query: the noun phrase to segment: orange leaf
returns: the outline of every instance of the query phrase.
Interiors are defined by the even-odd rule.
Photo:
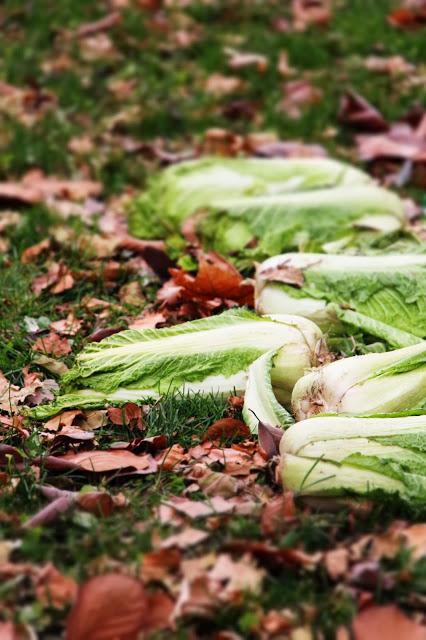
[[[147,599],[142,584],[137,580],[131,577],[116,573],[110,573],[90,579],[80,587],[75,605],[70,614],[67,625],[66,640],[136,640],[147,612]]]

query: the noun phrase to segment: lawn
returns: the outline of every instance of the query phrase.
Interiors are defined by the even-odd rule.
[[[426,573],[424,509],[410,508],[396,500],[307,502],[281,490],[275,457],[270,459],[243,427],[240,399],[167,394],[151,406],[68,411],[59,421],[35,420],[11,408],[19,392],[33,406],[51,397],[61,374],[71,367],[83,345],[130,326],[140,327],[147,317],[157,312],[159,323],[171,325],[207,312],[194,305],[161,305],[156,296],[167,277],[167,256],[159,250],[156,263],[144,245],[123,234],[129,202],[164,165],[198,153],[220,152],[227,155],[286,142],[298,143],[303,154],[326,153],[361,166],[352,128],[338,116],[341,98],[351,89],[377,108],[387,122],[395,122],[426,101],[426,28],[397,28],[387,18],[400,3],[389,0],[335,0],[327,23],[295,25],[290,3],[273,0],[39,0],[35,3],[7,0],[0,8],[0,478],[0,638],[136,639],[131,620],[140,617],[140,637],[188,639],[349,638],[352,624],[357,640],[372,640],[378,618],[401,638],[424,638]],[[68,456],[91,450],[132,454],[148,463],[132,474],[105,463],[95,470],[63,463]],[[173,262],[194,274],[198,263],[181,238],[172,238],[168,250]],[[400,182],[399,194],[425,205],[422,172]],[[396,167],[368,165],[386,180]],[[116,576],[111,588],[96,583],[96,576]],[[250,275],[249,264],[241,263],[245,277]],[[400,56],[392,66],[382,62]]]

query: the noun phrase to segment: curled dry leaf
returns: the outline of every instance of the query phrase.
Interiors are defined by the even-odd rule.
[[[143,629],[145,617],[148,612],[147,605],[147,598],[142,584],[134,578],[117,573],[109,573],[89,580],[81,586],[78,592],[76,603],[71,612],[67,624],[66,640],[136,640],[140,631]]]
[[[268,458],[271,458],[279,454],[279,446],[281,439],[283,435],[283,431],[281,428],[264,423],[259,420],[258,429],[259,445],[265,452]]]

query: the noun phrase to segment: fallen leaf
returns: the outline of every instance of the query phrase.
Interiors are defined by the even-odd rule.
[[[412,73],[415,69],[414,65],[410,64],[406,59],[399,55],[395,55],[389,57],[373,56],[374,55],[366,57],[364,65],[368,70],[381,73],[387,73],[391,75],[404,75]]]
[[[175,496],[164,503],[175,510],[192,519],[209,517],[209,516],[217,514],[226,514],[233,511],[233,505],[222,497],[218,496],[213,497],[208,503],[206,502],[191,500],[187,498]]]
[[[251,433],[250,430],[245,423],[240,420],[228,417],[229,418],[223,418],[218,420],[208,427],[203,439],[206,440],[212,440],[231,439],[237,437],[250,437]]]
[[[75,601],[77,595],[78,587],[77,583],[72,577],[61,574],[53,564],[49,563],[41,571],[38,575],[35,582],[35,587],[36,597],[43,606],[51,606],[57,609],[62,609]]]
[[[76,603],[72,610],[67,623],[66,640],[137,640],[139,632],[143,627],[145,618],[148,612],[148,601],[142,584],[134,578],[118,573],[111,573],[91,578],[79,588]]]
[[[275,267],[271,267],[266,269],[258,269],[258,276],[267,281],[283,282],[283,283],[301,288],[304,283],[304,277],[303,270],[292,266],[285,261]]]
[[[390,128],[380,112],[364,98],[354,91],[348,91],[342,96],[338,117],[341,122],[362,130],[375,132],[386,131]]]
[[[216,97],[220,97],[228,94],[233,93],[242,88],[243,83],[240,78],[233,76],[226,76],[220,73],[214,73],[208,77],[205,83],[205,91],[210,94]]]
[[[185,550],[186,548],[195,546],[206,540],[209,536],[208,532],[189,527],[187,527],[179,533],[170,536],[162,540],[161,545],[160,545],[162,549],[166,548],[175,547]]]
[[[138,329],[155,328],[166,320],[165,314],[161,312],[144,312],[141,316],[133,317],[129,323],[129,329]]]
[[[324,562],[327,572],[331,579],[336,581],[346,575],[348,569],[349,563],[349,550],[343,547],[341,548],[337,548],[326,552],[324,558]]]
[[[144,582],[159,582],[163,580],[172,573],[174,573],[179,569],[182,558],[181,552],[177,548],[171,547],[173,548],[164,548],[159,550],[146,553],[143,557],[141,569],[141,576]]]
[[[40,254],[46,251],[50,248],[51,242],[49,238],[45,238],[36,244],[27,248],[22,252],[21,257],[21,261],[24,265],[34,261]]]
[[[95,515],[106,517],[110,515],[114,511],[115,505],[113,498],[111,495],[104,491],[90,491],[88,492],[80,492],[76,498],[76,502],[80,508]]]
[[[291,5],[293,21],[293,28],[297,31],[304,31],[312,25],[327,26],[331,19],[331,0],[292,0],[292,5]]]
[[[245,305],[254,306],[254,290],[253,283],[244,279],[234,266],[213,251],[207,254],[201,253],[198,259],[199,267],[196,277],[181,269],[170,269],[172,279],[157,292],[157,300],[166,306],[185,305],[185,314],[195,317],[202,315],[210,315],[215,310],[222,306],[227,307],[238,305]],[[170,287],[173,291],[172,298],[170,294]]]
[[[212,590],[212,584],[207,575],[200,575],[191,580],[182,580],[179,596],[173,614],[173,618],[176,619],[195,616],[205,618],[210,618],[212,613],[219,603],[217,596]]]
[[[132,281],[122,286],[119,291],[119,297],[121,304],[140,307],[144,304],[145,300],[145,296],[143,295],[141,286],[138,281]]]
[[[296,512],[293,493],[286,491],[281,495],[277,496],[266,503],[263,507],[261,515],[261,525],[262,533],[266,536],[273,534],[277,531],[281,530],[287,526],[288,521],[294,518]]]
[[[415,29],[426,25],[426,5],[424,0],[405,0],[402,5],[402,6],[392,11],[388,17],[388,22],[394,27],[406,29]]]
[[[127,403],[122,407],[110,407],[107,411],[108,418],[115,425],[124,426],[141,429],[143,428],[143,413],[142,409],[139,405],[132,403]]]
[[[295,80],[285,83],[283,87],[283,98],[281,102],[281,108],[289,118],[298,119],[302,116],[302,112],[305,107],[316,104],[322,99],[323,94],[322,90],[312,85],[309,80],[302,79],[298,80]]]
[[[268,458],[271,458],[279,454],[279,446],[284,432],[281,428],[264,423],[259,420],[258,427],[258,433],[259,445],[265,452]]]
[[[75,454],[67,454],[58,459],[65,465],[71,465],[71,468],[78,468],[82,470],[98,473],[123,469],[132,469],[136,470],[140,473],[152,473],[156,471],[156,464],[154,459],[148,454],[138,456],[126,450],[97,450],[89,452],[83,452]]]
[[[250,52],[242,52],[229,48],[224,51],[228,57],[228,64],[231,69],[236,70],[248,67],[255,67],[258,72],[263,73],[266,71],[269,63],[267,57],[262,54]]]
[[[377,640],[379,637],[388,640],[426,640],[426,627],[422,626],[406,616],[396,605],[389,605],[387,606],[372,606],[358,613],[353,622],[354,640]]]
[[[71,347],[67,338],[61,337],[52,330],[49,334],[37,338],[32,347],[34,351],[38,351],[47,355],[58,356],[64,356],[71,352]]]
[[[205,132],[202,150],[206,154],[225,156],[235,156],[242,150],[244,143],[243,137],[231,131],[225,129],[215,128],[210,128]]]
[[[82,321],[76,318],[72,312],[68,314],[67,318],[56,321],[51,322],[50,325],[51,330],[61,335],[72,336],[76,335],[80,330],[82,325]]]
[[[120,23],[122,19],[121,13],[118,11],[114,11],[93,22],[89,23],[81,24],[78,28],[72,35],[72,36],[80,39],[88,37],[112,28]]]
[[[172,626],[172,617],[175,607],[175,603],[169,595],[163,591],[155,591],[155,592],[147,594],[147,612],[144,618],[143,630],[144,636],[150,637],[157,632],[168,628]]]
[[[259,593],[265,575],[265,571],[257,566],[248,554],[244,556],[238,561],[234,561],[229,554],[219,554],[213,568],[209,571],[208,575],[211,580],[220,582],[222,588],[220,594],[220,598],[225,601],[232,599],[245,592]]]
[[[66,426],[71,426],[74,422],[76,418],[82,416],[82,411],[77,409],[78,410],[66,410],[53,417],[44,424],[44,429],[51,431],[58,431],[61,427]]]
[[[32,284],[33,293],[38,296],[46,289],[50,289],[50,293],[57,294],[72,288],[74,285],[74,279],[66,264],[53,262],[50,265],[46,274],[40,275],[33,279]]]
[[[286,51],[280,51],[277,66],[278,71],[281,76],[286,77],[294,75],[295,71],[289,64],[288,55]]]

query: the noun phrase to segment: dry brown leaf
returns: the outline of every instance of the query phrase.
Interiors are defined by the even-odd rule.
[[[331,19],[331,0],[292,0],[293,28],[297,31],[305,31],[309,26],[314,25],[324,26],[328,25]]]
[[[61,427],[65,426],[69,426],[73,425],[76,418],[83,415],[81,410],[66,410],[53,417],[44,424],[44,429],[51,431],[58,431]]]
[[[288,55],[286,51],[281,51],[278,58],[277,69],[280,75],[284,77],[287,77],[295,74],[295,69],[290,66],[288,58]]]
[[[244,279],[236,268],[219,255],[213,252],[206,254],[201,253],[198,259],[199,267],[196,277],[180,269],[170,269],[171,279],[158,291],[157,300],[165,306],[174,306],[178,304],[180,311],[185,310],[185,315],[192,317],[197,317],[210,314],[221,306],[228,307],[239,305],[254,306],[254,290],[253,283]]]
[[[82,325],[82,321],[76,318],[71,311],[66,318],[56,321],[50,323],[51,330],[61,335],[72,336],[76,335],[80,330]]]
[[[236,70],[248,67],[255,67],[258,72],[262,73],[266,71],[269,63],[268,58],[262,54],[250,52],[242,52],[232,49],[227,49],[226,52],[228,56],[228,64],[231,69]]]
[[[391,13],[388,17],[388,22],[395,27],[405,29],[416,29],[426,25],[426,5],[424,0],[405,0],[401,6],[393,11]]]
[[[258,274],[263,280],[281,282],[301,288],[304,283],[304,277],[303,270],[292,266],[286,261],[274,267],[263,269],[259,269]]]
[[[359,94],[353,91],[348,91],[342,96],[338,117],[341,122],[352,126],[358,129],[365,131],[379,132],[388,130],[388,125],[380,112],[364,98]]]
[[[324,563],[328,574],[332,580],[337,580],[347,574],[349,563],[349,553],[348,549],[342,547],[334,549],[325,553],[324,559]]]
[[[148,454],[138,456],[126,450],[98,450],[89,452],[82,452],[75,454],[67,454],[58,459],[65,463],[83,470],[99,473],[124,469],[132,469],[136,470],[140,473],[152,473],[156,471],[156,464],[154,459]]]
[[[50,265],[46,274],[40,275],[33,279],[32,284],[32,289],[35,295],[38,296],[46,289],[50,289],[50,293],[58,294],[70,289],[74,286],[74,279],[66,264],[53,262]]]
[[[211,128],[206,131],[205,134],[202,148],[204,153],[208,154],[224,156],[234,156],[243,150],[244,142],[243,137],[229,130],[217,128]]]
[[[165,314],[161,312],[144,312],[142,315],[131,318],[129,324],[129,329],[138,329],[155,328],[166,320]]]
[[[147,598],[142,584],[132,577],[116,573],[109,573],[89,580],[80,587],[75,605],[72,610],[67,623],[66,640],[136,640],[139,632],[143,627],[145,618],[148,612],[147,605]]]
[[[287,491],[280,495],[275,497],[267,502],[263,507],[261,515],[261,525],[262,533],[266,536],[274,534],[277,531],[281,530],[286,527],[288,522],[295,516],[296,511],[294,501],[294,497],[292,493]]]
[[[387,73],[391,75],[404,75],[409,74],[415,71],[415,66],[410,63],[403,57],[399,55],[396,55],[388,57],[384,57],[371,55],[366,58],[364,64],[368,70],[381,73]]]
[[[67,146],[69,150],[72,153],[79,155],[86,155],[91,153],[94,149],[94,144],[92,139],[87,135],[83,135],[79,137],[74,137],[70,139]]]
[[[34,343],[32,347],[34,351],[38,351],[48,355],[56,356],[58,357],[66,355],[71,352],[71,346],[68,339],[60,336],[52,330],[50,333],[44,336],[40,336]]]
[[[61,609],[71,604],[75,601],[77,594],[78,586],[76,582],[72,577],[61,574],[53,564],[49,563],[41,571],[37,576],[35,583],[36,596],[43,606],[51,606],[57,609]]]
[[[40,254],[48,250],[51,246],[51,242],[49,238],[45,238],[36,244],[27,248],[22,252],[21,257],[21,261],[24,265],[34,261]]]
[[[127,403],[122,407],[110,407],[107,411],[108,418],[114,425],[126,426],[141,429],[143,428],[143,410],[139,405],[132,403]]]
[[[233,505],[222,497],[218,496],[213,497],[208,503],[200,501],[191,500],[187,498],[175,496],[168,500],[165,504],[182,514],[192,519],[208,517],[212,515],[227,514],[233,511]]]
[[[125,284],[119,289],[119,299],[122,305],[127,305],[141,307],[145,302],[145,296],[143,295],[141,286],[139,281],[132,281]]]
[[[390,605],[386,606],[373,606],[368,608],[357,614],[353,622],[354,640],[377,640],[381,638],[388,640],[426,640],[426,627],[419,624],[409,618],[395,605]]]
[[[218,420],[208,427],[203,439],[206,440],[214,440],[231,439],[237,437],[250,437],[251,433],[250,430],[243,421],[229,417]]]
[[[191,581],[184,579],[181,584],[180,593],[174,609],[173,618],[178,619],[189,616],[193,616],[209,618],[214,610],[218,605],[218,601],[217,594],[212,592],[212,585],[207,576],[208,575],[201,575],[196,577]]]
[[[210,94],[216,97],[220,97],[237,91],[241,89],[244,84],[240,78],[233,76],[228,76],[218,73],[214,73],[208,77],[205,83],[205,91]]]
[[[181,552],[176,548],[168,548],[146,553],[143,557],[141,571],[141,576],[144,582],[158,582],[163,580],[172,573],[174,573],[179,569],[182,558]]]
[[[190,527],[187,527],[180,532],[163,539],[160,545],[162,549],[173,547],[179,548],[183,550],[197,545],[206,540],[209,536],[208,532]]]
[[[281,102],[281,108],[289,118],[298,119],[302,116],[303,108],[316,104],[322,99],[323,93],[321,89],[312,85],[310,81],[305,79],[301,79],[299,80],[295,80],[285,83],[283,87],[283,98]]]
[[[114,11],[93,22],[80,25],[76,31],[72,35],[72,36],[80,39],[85,38],[110,29],[117,25],[121,22],[122,18],[120,11]]]
[[[169,595],[162,591],[156,591],[147,595],[147,613],[144,619],[143,629],[144,637],[151,637],[151,635],[159,631],[169,628],[172,624],[172,617],[175,607],[175,603]]]
[[[219,554],[214,566],[208,573],[209,577],[212,581],[219,582],[221,586],[220,597],[223,601],[231,600],[245,592],[250,592],[257,593],[260,589],[265,575],[265,571],[257,566],[248,554],[244,556],[238,561],[234,561],[229,554]]]

